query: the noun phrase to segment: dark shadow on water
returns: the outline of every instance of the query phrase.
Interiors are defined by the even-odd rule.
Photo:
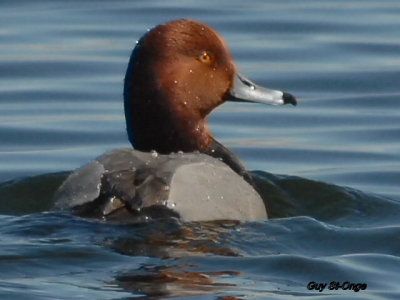
[[[384,222],[385,219],[398,216],[400,211],[400,203],[379,195],[369,194],[350,188],[335,185],[299,177],[291,176],[280,176],[261,171],[252,171],[253,178],[267,202],[270,218],[281,218],[299,216],[308,216],[324,222],[333,224],[350,226],[352,224],[373,224]]]
[[[58,173],[54,173],[12,180],[0,184],[0,214],[13,215],[22,215],[48,211],[53,207],[54,197],[55,192],[68,175],[70,172],[60,172]]]

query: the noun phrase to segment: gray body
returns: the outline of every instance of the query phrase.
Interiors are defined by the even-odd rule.
[[[104,155],[86,165],[69,175],[57,192],[56,209],[72,209],[78,214],[101,218],[118,220],[120,218],[140,221],[167,216],[175,216],[187,221],[234,220],[246,221],[267,219],[267,213],[263,201],[254,188],[222,161],[201,153],[175,153],[167,155],[161,155],[129,149],[118,149]]]

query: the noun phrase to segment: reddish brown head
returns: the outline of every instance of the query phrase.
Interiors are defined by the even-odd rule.
[[[125,87],[124,91],[126,120],[129,138],[134,147],[139,150],[146,151],[155,150],[161,153],[167,153],[181,151],[188,152],[197,150],[207,153],[213,141],[212,135],[208,129],[205,118],[213,109],[225,101],[231,93],[236,98],[250,98],[240,92],[232,93],[232,87],[240,85],[254,89],[258,87],[243,77],[236,75],[236,69],[231,55],[224,41],[216,31],[207,25],[196,21],[183,19],[170,22],[156,27],[143,36],[132,53],[125,79]],[[274,96],[281,99],[283,104],[286,94],[281,93]],[[246,99],[250,101],[256,101],[259,99]]]

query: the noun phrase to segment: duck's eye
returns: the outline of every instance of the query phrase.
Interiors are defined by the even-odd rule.
[[[214,60],[214,58],[211,53],[210,53],[206,51],[205,51],[201,53],[198,58],[201,62],[206,63],[212,63]]]

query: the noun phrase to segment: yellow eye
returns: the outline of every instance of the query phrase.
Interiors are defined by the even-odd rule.
[[[202,52],[198,58],[201,62],[206,63],[212,63],[214,61],[214,57],[209,53],[205,51],[203,52]]]

